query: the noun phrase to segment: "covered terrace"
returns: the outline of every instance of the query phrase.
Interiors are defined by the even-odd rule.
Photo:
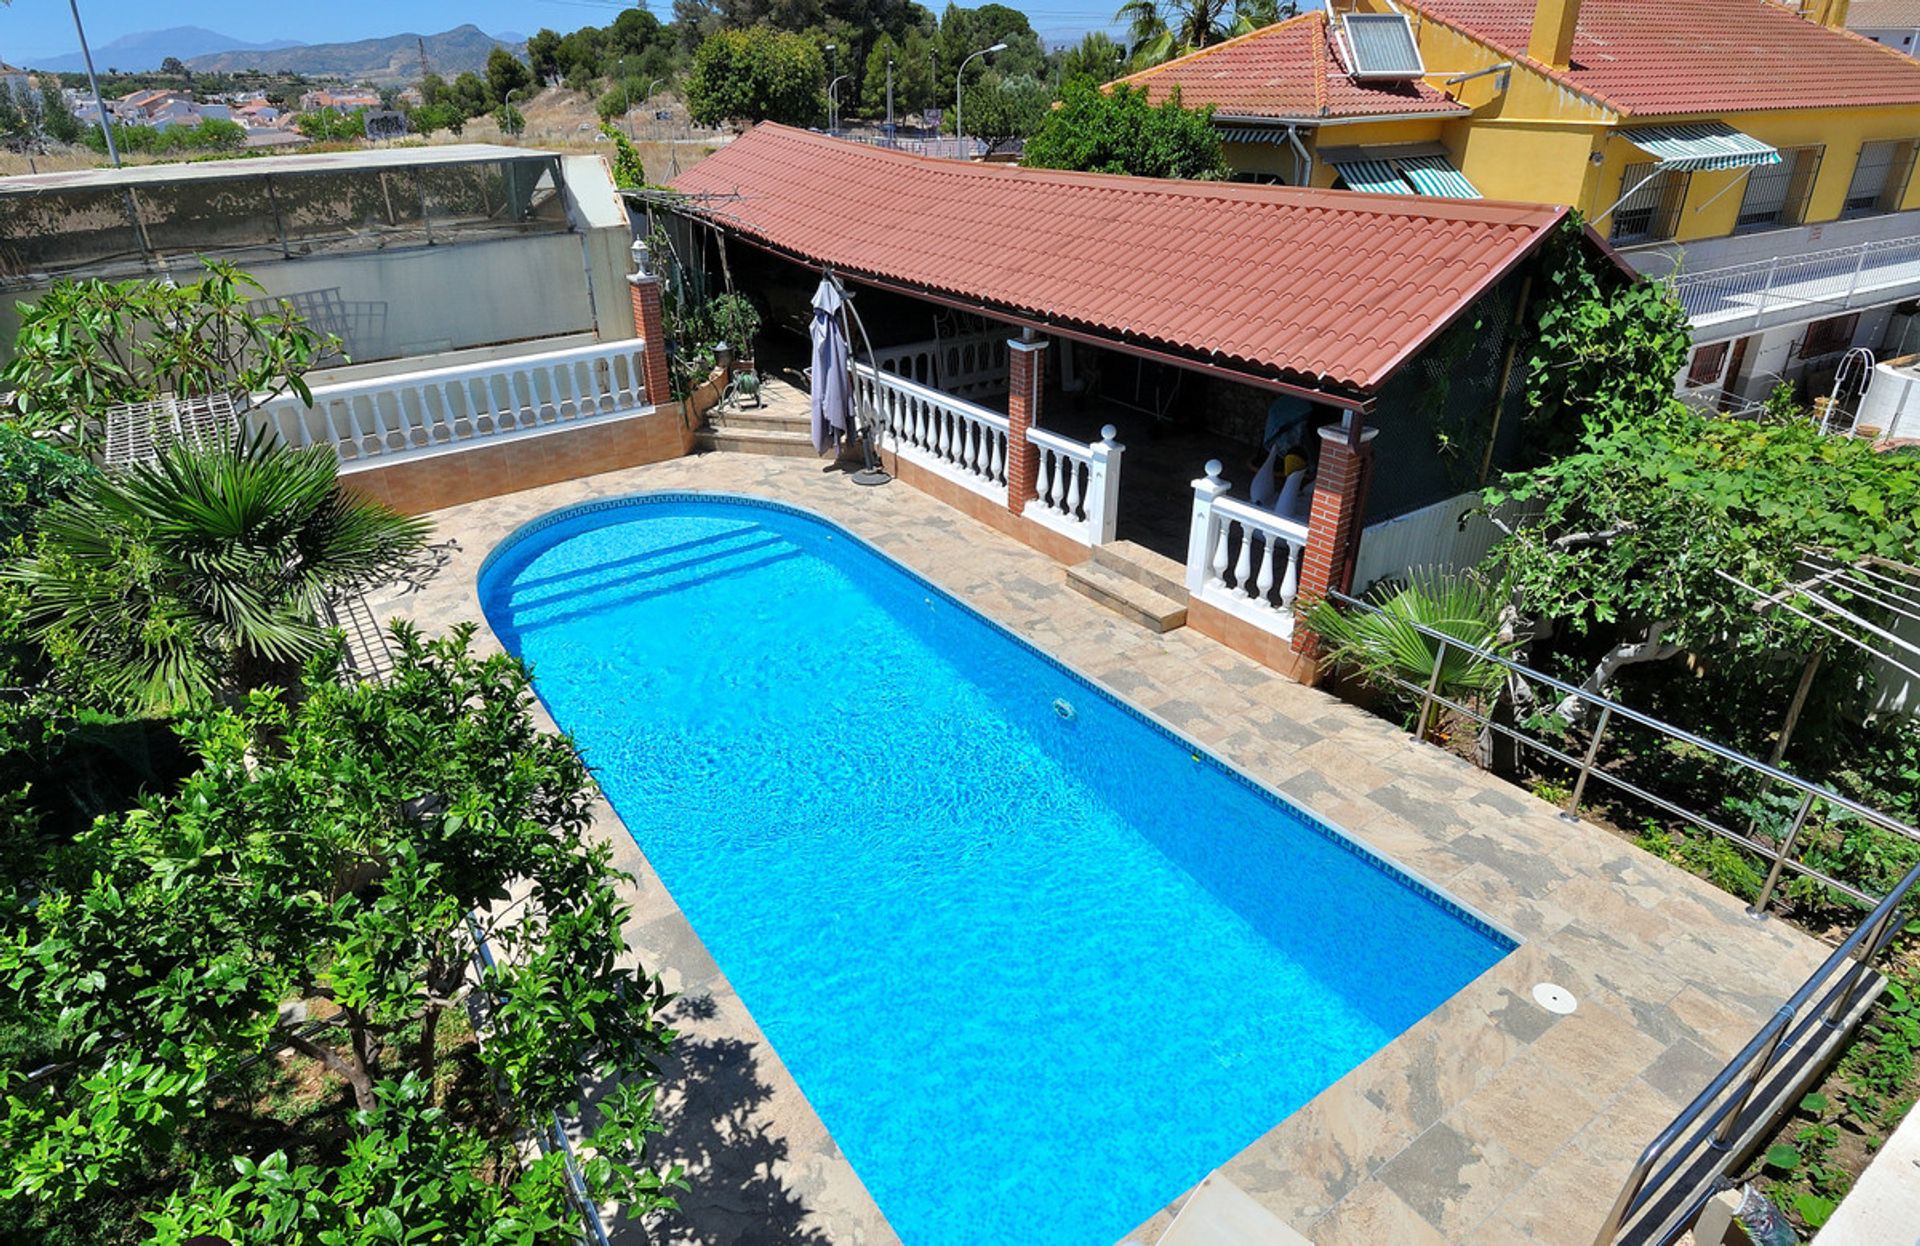
[[[1293,599],[1397,574],[1414,564],[1477,559],[1488,535],[1459,523],[1460,499],[1523,453],[1513,350],[1537,251],[1566,214],[1560,207],[1236,184],[1176,182],[924,159],[764,124],[676,180],[663,206],[672,217],[679,280],[731,283],[770,312],[759,348],[778,366],[783,329],[797,363],[811,289],[828,269],[851,285],[867,340],[855,340],[857,394],[885,427],[882,445],[902,476],[1064,561],[1087,560],[1094,547],[1124,541],[1169,564],[1193,597],[1188,622],[1289,666]],[[1288,459],[1307,467],[1289,482]]]

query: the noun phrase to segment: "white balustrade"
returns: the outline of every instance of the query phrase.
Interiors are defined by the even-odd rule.
[[[935,390],[964,397],[1005,392],[1008,372],[1006,343],[1011,330],[999,329],[952,338],[927,340],[878,349],[873,352],[873,360],[880,370]]]
[[[858,362],[853,364],[853,396],[859,409],[868,413],[887,432],[879,444],[917,464],[1005,505],[1007,482],[1009,424],[1006,416],[951,395]]]
[[[1226,496],[1228,485],[1221,477],[1222,464],[1216,459],[1206,465],[1207,477],[1193,482],[1195,495],[1187,567],[1187,583],[1190,594],[1283,637],[1291,637],[1294,624],[1293,608],[1308,534],[1307,524]]]
[[[1024,516],[1091,546],[1113,541],[1117,522],[1120,463],[1124,448],[1114,440],[1118,432],[1112,424],[1103,427],[1101,441],[1088,446],[1039,428],[1028,429],[1028,441],[1035,447],[1037,462],[1035,497],[1024,506]]]
[[[647,409],[643,345],[636,339],[472,364],[378,377],[312,388],[311,404],[290,393],[257,404],[246,416],[252,426],[270,425],[288,445],[334,445],[343,462],[390,460],[479,441],[489,441]]]
[[[1697,271],[1682,271],[1671,279],[1674,292],[1696,325],[1722,325],[1747,319],[1757,324],[1770,313],[1817,307],[1834,312],[1885,301],[1888,291],[1920,288],[1920,238],[1893,238]]]

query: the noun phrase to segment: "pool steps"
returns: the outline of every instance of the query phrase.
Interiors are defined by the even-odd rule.
[[[1066,581],[1071,588],[1155,633],[1164,633],[1185,625],[1187,617],[1186,593],[1183,582],[1184,568],[1168,558],[1130,542],[1117,542],[1094,547],[1088,561],[1066,568]]]

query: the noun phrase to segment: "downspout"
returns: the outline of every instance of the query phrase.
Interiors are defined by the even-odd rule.
[[[1301,175],[1298,185],[1310,188],[1312,184],[1313,164],[1312,157],[1298,137],[1296,125],[1291,124],[1286,127],[1286,136],[1296,155],[1297,164],[1296,169]]]

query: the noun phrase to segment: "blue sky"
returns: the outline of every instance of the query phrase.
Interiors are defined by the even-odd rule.
[[[544,26],[564,31],[588,24],[604,24],[623,6],[610,0],[463,0],[455,5],[424,0],[331,0],[326,4],[237,4],[230,0],[165,0],[157,5],[148,0],[80,0],[89,40],[97,48],[127,34],[175,26],[200,26],[251,43],[285,38],[317,43],[406,33],[432,33],[470,22],[490,32],[527,33]],[[14,0],[10,7],[0,7],[0,61],[16,62],[77,51],[67,0]],[[1036,0],[1030,5],[1013,4],[1027,13],[1036,30],[1049,42],[1065,42],[1092,28],[1108,28],[1120,0]],[[670,15],[671,0],[651,0],[648,6],[665,21]]]

